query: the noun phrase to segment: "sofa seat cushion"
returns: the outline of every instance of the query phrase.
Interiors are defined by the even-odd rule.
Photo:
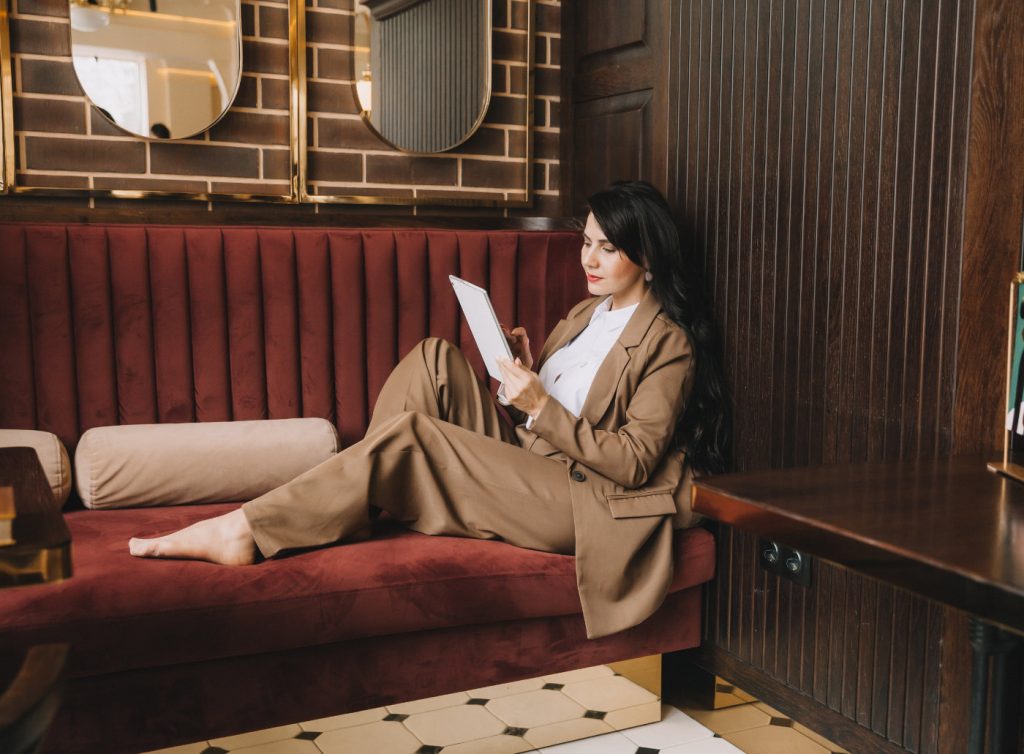
[[[65,517],[71,530],[74,577],[59,584],[11,590],[0,596],[0,643],[21,647],[56,640],[72,643],[71,676],[82,676],[329,644],[350,639],[440,628],[580,613],[573,557],[527,550],[499,542],[421,535],[380,519],[372,540],[304,551],[248,567],[231,568],[200,562],[148,560],[130,557],[126,545],[131,536],[161,534],[238,507],[231,503],[176,508],[70,512]],[[676,531],[676,570],[671,592],[709,581],[714,569],[714,542],[707,530],[695,529]]]

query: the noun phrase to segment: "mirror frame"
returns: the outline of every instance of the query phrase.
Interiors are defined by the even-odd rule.
[[[7,0],[0,0],[0,194],[9,193],[15,172],[14,153],[13,92],[13,85],[9,31],[9,6]]]
[[[9,30],[9,0],[0,0],[0,194],[125,199],[156,199],[291,204],[356,204],[402,206],[456,206],[502,208],[525,208],[531,206],[532,190],[534,93],[533,78],[535,0],[528,0],[526,62],[528,70],[525,115],[525,154],[523,158],[523,200],[461,198],[455,191],[449,196],[414,197],[375,195],[343,194],[310,194],[307,182],[308,171],[306,46],[307,40],[305,0],[289,0],[289,120],[290,142],[290,192],[282,195],[200,192],[177,192],[153,190],[54,188],[18,185],[15,167],[14,126],[13,109],[14,105]],[[493,35],[487,43],[493,46]]]
[[[305,0],[288,0],[289,26],[289,105],[290,163],[289,192],[285,194],[220,193],[216,192],[180,192],[144,189],[82,189],[23,186],[17,184],[17,175],[14,162],[13,89],[11,76],[11,50],[9,42],[9,0],[0,0],[0,72],[5,72],[0,81],[5,88],[0,92],[1,125],[0,156],[4,159],[0,176],[0,194],[27,195],[47,197],[79,197],[121,199],[162,199],[210,202],[214,201],[289,204],[297,203],[301,184],[296,142],[299,131],[297,81],[297,49],[295,43],[295,17]],[[143,141],[152,140],[126,132],[130,137]],[[241,76],[245,69],[243,54]],[[231,109],[231,102],[221,118]]]
[[[301,54],[298,64],[301,69],[298,76],[300,89],[299,122],[303,124],[298,135],[299,171],[301,178],[299,197],[300,203],[325,204],[360,204],[406,206],[464,206],[502,208],[523,208],[531,206],[533,190],[532,181],[534,97],[533,73],[534,59],[534,25],[535,5],[534,0],[527,0],[526,59],[527,72],[526,110],[524,123],[526,138],[523,172],[524,200],[460,198],[455,191],[449,196],[414,197],[347,194],[320,194],[310,193],[307,181],[308,135],[305,125],[307,117],[306,72],[306,56]],[[305,51],[307,37],[305,3],[300,1],[296,20],[298,28],[293,40],[295,48]],[[365,121],[365,116],[361,116],[361,120],[367,128],[400,154],[420,154],[395,147],[381,137],[374,128]],[[490,50],[493,45],[493,22],[492,31],[488,44]],[[486,107],[480,118],[481,123],[486,116]],[[489,9],[489,17],[493,18],[493,9]],[[479,128],[479,121],[470,136]],[[489,91],[488,108],[491,101]]]

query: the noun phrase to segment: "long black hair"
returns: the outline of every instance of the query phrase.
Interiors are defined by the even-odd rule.
[[[689,245],[682,242],[679,228],[665,199],[656,188],[644,181],[619,182],[588,197],[588,206],[609,241],[624,253],[634,263],[649,270],[651,274],[650,288],[668,317],[682,327],[690,337],[696,364],[695,380],[688,403],[677,425],[674,439],[676,447],[684,450],[693,470],[704,473],[718,473],[728,469],[731,438],[731,403],[721,367],[720,348],[716,330],[705,305],[703,275],[699,261]]]

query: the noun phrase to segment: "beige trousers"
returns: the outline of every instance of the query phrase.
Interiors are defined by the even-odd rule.
[[[521,547],[565,554],[574,553],[574,526],[565,462],[528,451],[520,446],[514,428],[505,420],[460,350],[445,340],[430,337],[417,345],[394,369],[380,392],[365,438],[288,483],[242,506],[261,554],[268,558],[283,550],[365,538],[369,528],[372,507],[383,509],[409,528],[427,534],[502,540]]]

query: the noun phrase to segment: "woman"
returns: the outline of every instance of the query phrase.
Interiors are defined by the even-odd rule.
[[[528,334],[520,327],[506,333],[516,359],[500,362],[504,382],[499,396],[519,424],[511,428],[457,347],[433,337],[423,341],[398,364],[382,388],[364,439],[299,477],[227,514],[155,539],[131,539],[130,551],[135,556],[197,558],[230,565],[248,564],[285,550],[365,537],[377,505],[414,530],[429,534],[501,539],[521,547],[576,555],[577,579],[588,637],[602,636],[637,624],[660,606],[672,577],[672,530],[692,524],[688,489],[693,473],[724,469],[728,435],[725,394],[694,263],[687,258],[665,199],[647,182],[619,183],[590,197],[581,260],[592,297],[580,303],[554,329],[538,357],[539,373],[533,371]]]

